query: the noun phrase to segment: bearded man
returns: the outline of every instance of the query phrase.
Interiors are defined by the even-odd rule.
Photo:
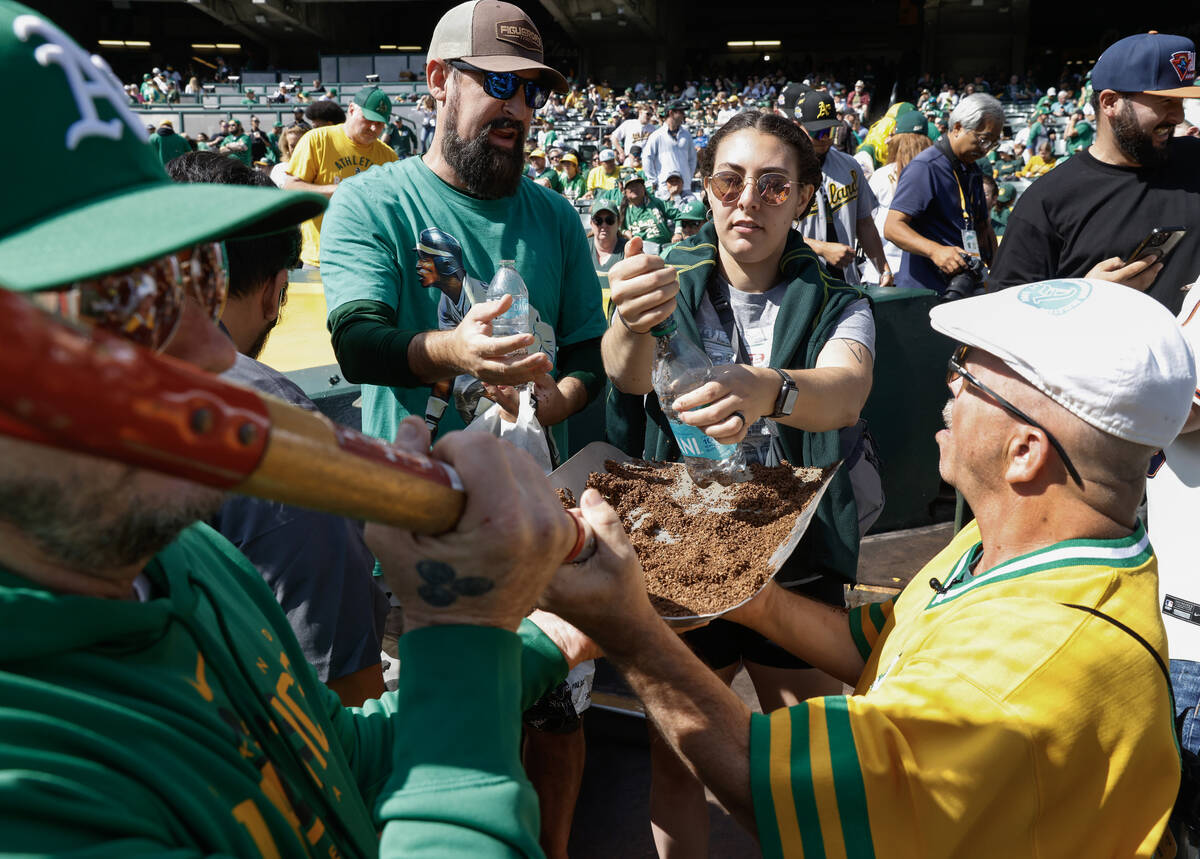
[[[576,209],[561,195],[524,176],[524,146],[534,111],[544,105],[551,90],[566,92],[564,76],[544,64],[541,38],[533,22],[518,7],[494,0],[476,0],[450,9],[437,24],[428,49],[427,84],[437,104],[436,133],[426,154],[376,168],[341,182],[323,221],[320,262],[335,353],[346,379],[362,384],[363,431],[390,441],[406,415],[424,416],[433,388],[465,374],[483,381],[485,393],[512,414],[517,411],[515,386],[533,382],[539,423],[552,434],[558,451],[569,451],[565,421],[600,393],[605,377],[598,344],[606,327],[599,284]],[[511,261],[529,289],[529,333],[491,338],[491,322],[509,307],[510,300],[474,302],[454,328],[439,329],[438,306],[443,293],[433,285],[417,248],[427,248],[433,230],[443,244],[457,243],[463,276],[487,284],[504,261]],[[568,733],[530,732],[525,764],[542,800],[542,844],[549,856],[564,856],[584,761],[583,735],[573,712],[572,723],[555,728]],[[464,426],[458,409],[446,409],[437,429],[439,435]]]
[[[1183,114],[1183,99],[1200,97],[1200,87],[1195,86],[1195,47],[1191,40],[1178,36],[1150,33],[1123,38],[1104,51],[1092,71],[1092,103],[1097,125],[1095,142],[1041,178],[1021,196],[1012,213],[989,280],[990,288],[1003,287],[1055,277],[1087,276],[1118,282],[1145,291],[1177,314],[1185,297],[1182,287],[1193,282],[1200,271],[1200,232],[1192,229],[1165,258],[1155,251],[1130,258],[1153,228],[1190,227],[1200,219],[1200,140],[1171,137]]]
[[[405,415],[423,415],[432,384],[466,373],[483,381],[492,397],[506,403],[513,386],[534,381],[538,399],[538,421],[553,432],[558,450],[568,451],[564,420],[584,407],[601,390],[604,378],[598,343],[605,327],[600,290],[577,212],[562,196],[524,177],[524,145],[534,110],[543,105],[550,91],[568,89],[563,75],[543,64],[542,41],[534,24],[518,7],[489,1],[463,3],[445,14],[435,29],[428,54],[427,81],[438,110],[435,138],[426,155],[390,164],[342,182],[323,223],[321,265],[335,353],[347,379],[363,384],[363,430],[390,441]],[[474,304],[455,328],[438,331],[438,291],[424,287],[418,267],[419,236],[431,228],[452,237],[461,248],[466,274],[487,284],[503,261],[511,260],[529,288],[530,333],[492,339],[490,324],[509,304],[491,301]],[[463,428],[459,415],[448,413],[438,432]]]

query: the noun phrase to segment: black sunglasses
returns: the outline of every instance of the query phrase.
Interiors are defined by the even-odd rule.
[[[594,216],[591,220],[594,225],[614,225],[616,222],[616,217],[610,214],[608,215],[600,215]]]
[[[459,70],[479,73],[482,77],[482,85],[486,94],[495,99],[506,101],[514,96],[523,85],[525,89],[525,99],[528,106],[533,109],[540,109],[547,102],[550,90],[535,81],[528,80],[513,72],[491,72],[460,60],[450,60],[449,65]]]
[[[1061,444],[1047,428],[980,381],[962,366],[970,346],[962,345],[955,350],[948,363],[947,384],[951,383],[955,376],[961,376],[965,381],[990,397],[1003,409],[1019,420],[1037,428],[1043,432],[1051,445],[1059,455],[1069,475],[1079,486],[1083,487],[1083,481]]]

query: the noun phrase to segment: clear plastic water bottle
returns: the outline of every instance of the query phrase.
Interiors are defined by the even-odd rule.
[[[488,287],[487,300],[492,301],[501,299],[506,295],[512,296],[512,302],[508,309],[492,321],[492,336],[501,337],[530,332],[529,294],[526,285],[510,259],[501,262]],[[523,348],[516,352],[523,353],[528,350]]]
[[[674,435],[684,462],[693,481],[701,488],[715,481],[724,485],[749,479],[749,475],[739,444],[721,444],[699,428],[681,422],[673,406],[675,399],[699,387],[712,378],[713,363],[703,350],[678,334],[676,322],[671,318],[652,329],[651,333],[656,339],[655,353],[652,371],[652,384]]]

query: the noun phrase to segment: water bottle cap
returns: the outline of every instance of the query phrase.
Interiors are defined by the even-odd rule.
[[[663,337],[671,335],[676,331],[678,326],[673,316],[652,328],[650,333],[656,337]]]

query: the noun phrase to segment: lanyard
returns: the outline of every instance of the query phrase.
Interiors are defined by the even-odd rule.
[[[973,226],[973,218],[968,209],[967,198],[958,174],[957,164],[957,158],[954,154],[949,144],[948,137],[944,134],[935,144],[947,158],[960,196],[960,204],[965,230],[971,230]]]

